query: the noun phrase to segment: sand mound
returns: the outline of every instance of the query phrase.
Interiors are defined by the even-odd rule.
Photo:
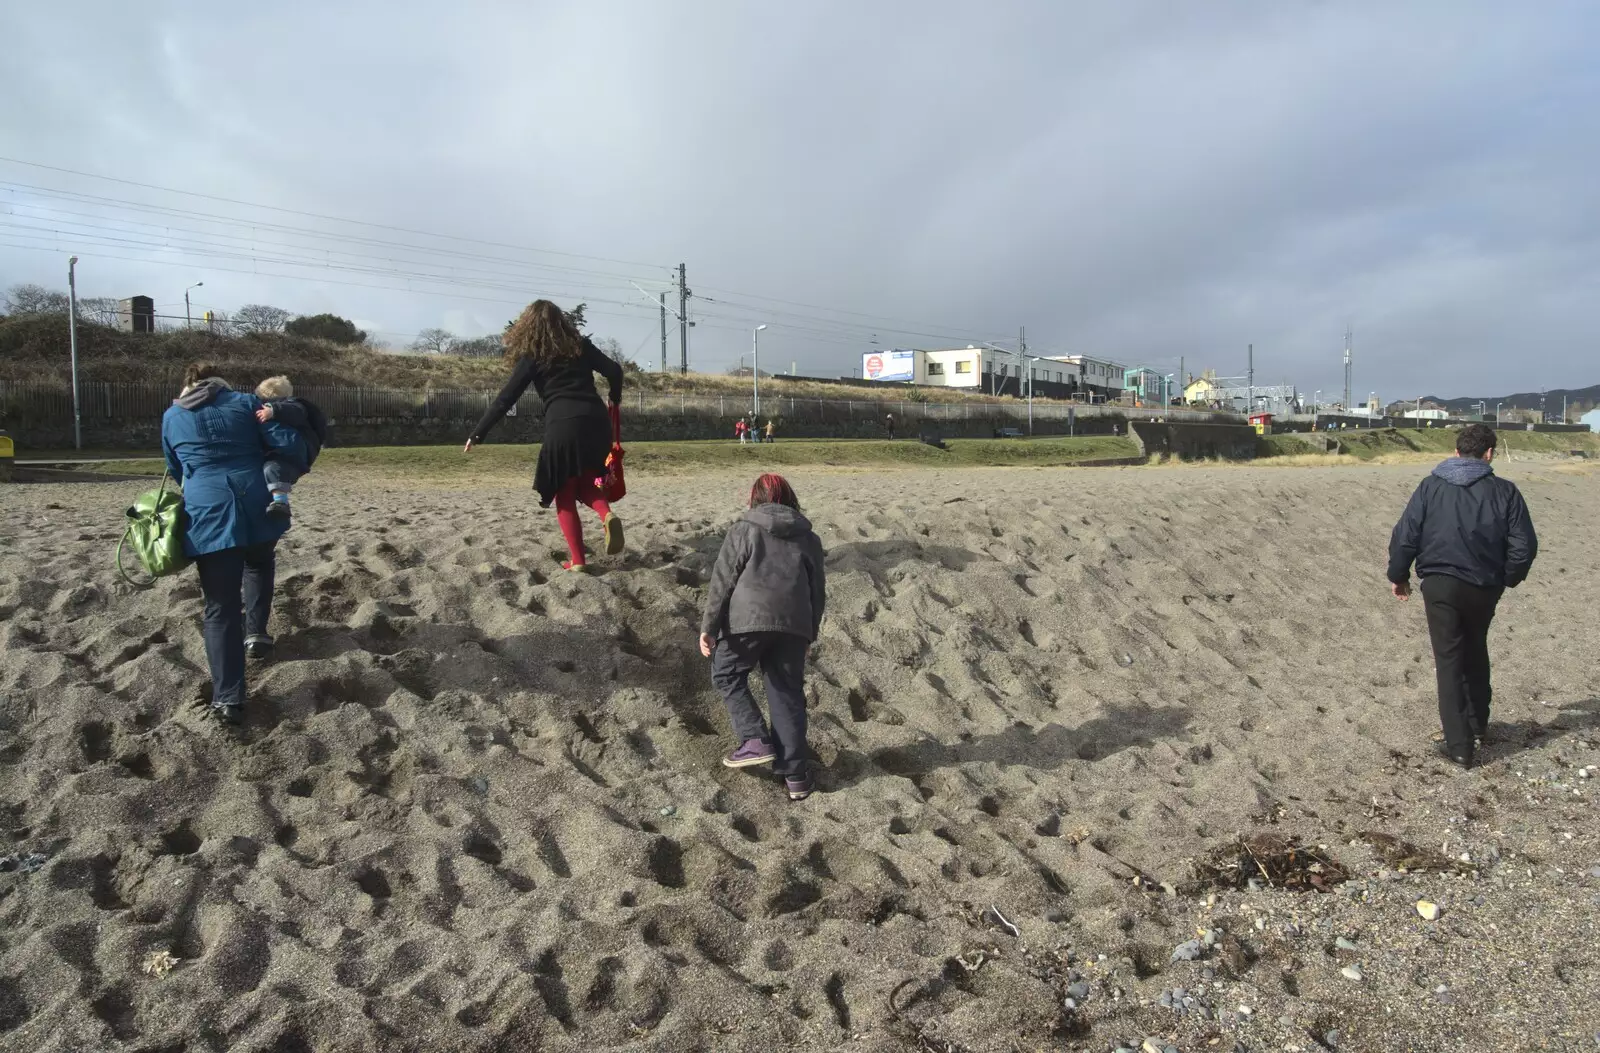
[[[1419,609],[1389,602],[1380,577],[1386,532],[1420,469],[1043,471],[799,476],[795,480],[829,549],[831,614],[812,669],[813,744],[828,767],[820,795],[791,806],[771,779],[718,766],[730,735],[694,639],[704,583],[746,478],[640,479],[626,505],[632,551],[592,578],[557,571],[555,521],[514,488],[430,492],[320,472],[296,495],[298,524],[280,550],[277,661],[254,674],[249,725],[233,735],[205,717],[199,588],[189,575],[137,592],[117,582],[108,560],[128,486],[12,487],[0,566],[0,851],[45,858],[0,874],[0,1049],[265,1050],[924,1049],[1105,1048],[1164,1035],[1183,1049],[1317,1043],[1341,1029],[1345,1048],[1517,1048],[1521,1036],[1595,1031],[1595,912],[1578,875],[1600,862],[1600,826],[1584,787],[1600,781],[1600,707],[1587,660],[1600,533],[1595,477],[1547,474],[1523,480],[1547,546],[1532,583],[1507,599],[1494,640],[1503,740],[1482,770],[1457,776],[1430,760],[1433,676]],[[1328,847],[1353,878],[1332,895],[1202,889],[1192,861],[1262,828]],[[1395,881],[1359,830],[1474,854],[1474,871]],[[1364,981],[1343,979],[1336,934],[1363,948]],[[1406,906],[1423,892],[1446,906],[1443,922],[1426,926]],[[1434,992],[1482,982],[1492,994],[1446,1003]],[[1172,952],[1208,929],[1191,962]],[[1515,931],[1516,958],[1487,952]]]

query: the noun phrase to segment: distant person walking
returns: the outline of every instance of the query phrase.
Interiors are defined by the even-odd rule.
[[[764,442],[771,443],[775,442],[775,436],[776,428],[775,421],[769,419],[764,428]]]
[[[746,419],[741,417],[735,426],[735,435],[741,445],[747,443],[749,436],[750,427]]]
[[[289,429],[269,426],[255,417],[262,404],[254,395],[233,391],[210,364],[188,366],[180,396],[163,415],[162,446],[167,468],[181,483],[187,525],[184,537],[184,553],[194,560],[204,600],[203,635],[211,682],[213,712],[226,723],[239,723],[247,701],[245,679],[246,658],[269,658],[274,642],[268,631],[274,591],[276,542],[288,528],[288,519],[268,515],[270,497],[264,472],[270,455],[302,456],[299,438]]]
[[[577,503],[584,503],[602,519],[606,554],[619,554],[625,546],[622,522],[611,510],[601,488],[613,439],[611,419],[594,386],[595,372],[608,379],[610,406],[621,406],[623,368],[580,333],[568,315],[550,300],[539,300],[529,305],[503,336],[505,359],[513,366],[510,378],[471,433],[463,452],[470,452],[514,405],[531,383],[545,407],[545,426],[534,479],[542,508],[556,504],[558,522],[571,558],[561,564],[568,571],[585,571],[588,564]]]
[[[895,439],[896,431],[896,423],[893,413],[886,414],[885,423],[886,433],[889,440]]]
[[[779,475],[762,475],[752,487],[746,514],[728,530],[711,578],[699,642],[702,654],[713,659],[712,681],[723,694],[739,746],[722,761],[728,768],[769,764],[784,778],[790,800],[804,800],[814,789],[806,740],[807,718],[803,674],[810,646],[817,639],[826,604],[824,551],[790,484]],[[750,690],[749,677],[758,666],[763,672],[771,722],[770,731]]]
[[[1444,461],[1418,486],[1391,536],[1388,570],[1393,595],[1403,601],[1411,596],[1410,573],[1414,564],[1420,580],[1435,663],[1444,752],[1456,765],[1471,767],[1476,750],[1489,732],[1492,675],[1486,637],[1504,589],[1516,587],[1526,579],[1537,554],[1537,537],[1525,502],[1516,485],[1495,475],[1491,466],[1497,441],[1496,432],[1484,424],[1470,424],[1457,435],[1456,456]]]

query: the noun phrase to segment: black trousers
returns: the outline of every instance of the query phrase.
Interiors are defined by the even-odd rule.
[[[198,557],[195,561],[205,601],[203,635],[213,686],[213,706],[245,704],[246,635],[266,635],[272,607],[275,572],[275,541],[259,545],[229,549]]]
[[[776,753],[772,768],[779,775],[800,775],[806,770],[810,755],[806,744],[807,712],[804,688],[804,670],[809,643],[804,637],[782,633],[748,633],[722,637],[713,653],[712,681],[724,696],[736,737],[742,742],[753,738],[771,742]],[[763,673],[771,719],[771,735],[748,684],[751,673],[759,667]]]
[[[1488,730],[1491,700],[1491,666],[1486,639],[1503,589],[1479,587],[1447,575],[1434,575],[1423,579],[1421,586],[1435,661],[1440,717],[1447,745],[1454,751],[1472,752],[1475,738]]]

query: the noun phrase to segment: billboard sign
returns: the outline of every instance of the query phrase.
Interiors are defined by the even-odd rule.
[[[914,381],[915,361],[915,351],[907,349],[896,349],[886,352],[871,352],[863,356],[863,377],[868,380],[877,381],[895,381],[910,382]]]

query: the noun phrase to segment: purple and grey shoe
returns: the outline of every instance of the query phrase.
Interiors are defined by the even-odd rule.
[[[723,759],[723,765],[732,768],[740,768],[772,763],[775,758],[775,751],[772,745],[760,739],[746,739],[741,746]]]
[[[785,777],[785,783],[789,799],[795,802],[802,801],[809,797],[815,790],[815,783],[813,775],[809,771]]]

